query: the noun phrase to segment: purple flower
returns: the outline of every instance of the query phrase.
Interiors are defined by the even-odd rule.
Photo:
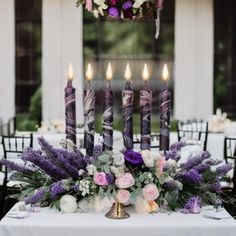
[[[185,204],[184,209],[183,208],[181,212],[184,213],[192,213],[196,214],[200,213],[202,205],[202,200],[201,198],[197,196],[193,196],[192,198],[191,196]]]
[[[202,161],[204,161],[210,157],[210,154],[207,152],[203,152],[199,155],[195,156],[189,158],[188,161],[180,165],[181,168],[188,170],[192,169],[194,167],[198,166],[204,162]],[[204,168],[203,165],[202,168]]]
[[[118,17],[119,16],[119,12],[117,8],[115,7],[110,7],[108,10],[110,16],[113,17]]]
[[[173,144],[170,146],[170,150],[173,150],[180,151],[182,147],[186,146],[186,143],[182,141],[178,142],[177,142]]]
[[[219,165],[219,164],[223,162],[219,160],[216,160],[211,158],[207,160],[203,163],[210,165],[211,166]]]
[[[15,162],[4,159],[3,159],[1,160],[0,161],[0,165],[3,165],[9,169],[12,170],[19,172],[23,174],[30,174],[32,171],[28,169],[24,166],[16,163]]]
[[[42,188],[38,190],[35,195],[27,197],[26,199],[25,197],[25,204],[34,204],[42,200],[45,196],[47,192],[48,191],[44,188]]]
[[[115,178],[113,174],[106,174],[106,179],[108,183],[109,184],[110,184],[114,183],[115,179]]]
[[[38,167],[42,170],[53,179],[57,180],[64,179],[68,177],[68,175],[65,171],[60,168],[56,166],[48,159],[43,155],[41,155],[36,151],[31,148],[27,148],[23,154],[22,158],[24,161],[28,161],[32,163]]]
[[[95,145],[93,151],[93,157],[97,158],[98,157],[102,154],[102,146],[100,145]]]
[[[193,168],[200,173],[204,173],[203,172],[210,169],[210,165],[206,164],[201,164],[199,165]]]
[[[179,161],[181,157],[180,153],[181,155],[180,151],[179,151],[175,149],[168,151],[167,152],[165,156],[167,161],[168,160],[171,159],[172,160]]]
[[[218,182],[213,182],[215,183],[208,184],[208,188],[211,192],[216,193],[220,193],[221,191],[221,184]]]
[[[54,183],[51,188],[51,195],[53,199],[57,197],[59,196],[57,195],[59,195],[65,191],[65,189],[62,182],[59,181],[59,182]]]
[[[220,166],[216,168],[216,173],[220,176],[225,176],[228,172],[229,171],[232,169],[232,164],[230,163],[226,164]]]
[[[80,185],[78,184],[76,184],[73,186],[73,190],[76,192],[78,192],[80,189]]]
[[[139,165],[143,164],[143,159],[140,153],[130,150],[127,150],[124,155],[125,161],[130,164],[135,165]]]
[[[57,159],[59,161],[60,165],[61,168],[70,176],[75,179],[76,178],[78,178],[79,174],[78,175],[78,170],[72,165],[70,164],[69,159],[68,159],[64,156],[62,154],[58,154]]]
[[[198,173],[195,169],[192,169],[182,174],[180,174],[180,179],[181,179],[185,182],[189,184],[197,184],[203,180],[203,179],[202,175]]]
[[[129,0],[127,1],[126,1],[122,4],[122,8],[125,10],[126,10],[132,7],[132,2]]]

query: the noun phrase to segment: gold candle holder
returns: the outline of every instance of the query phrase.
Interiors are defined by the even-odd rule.
[[[124,205],[118,202],[115,202],[112,206],[109,212],[106,213],[105,216],[106,217],[110,219],[126,219],[130,217],[130,216],[124,209]]]

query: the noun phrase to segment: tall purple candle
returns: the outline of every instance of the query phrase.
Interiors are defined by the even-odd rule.
[[[91,157],[93,153],[94,144],[95,126],[95,91],[92,87],[90,81],[92,80],[93,76],[91,65],[89,63],[88,68],[86,73],[87,85],[87,86],[85,90],[84,101],[84,146],[86,150],[86,154]]]
[[[68,80],[67,85],[65,88],[65,120],[66,125],[65,129],[66,135],[66,139],[71,140],[76,146],[76,111],[75,94],[75,90],[72,85],[73,77],[73,69],[71,64],[69,65],[68,74]]]
[[[104,103],[103,122],[103,150],[112,150],[113,148],[113,92],[111,88],[110,81],[111,79],[112,81],[112,71],[110,63],[109,62],[107,70],[106,77],[107,82],[106,87],[104,90]]]
[[[167,87],[167,81],[169,76],[168,71],[167,65],[165,64],[163,68],[163,72],[162,76],[164,81],[165,81],[165,86],[162,90],[159,97],[160,103],[160,150],[166,152],[168,149],[169,151],[170,137],[170,118],[171,98],[171,94]]]
[[[147,66],[145,63],[144,68],[143,75],[143,79],[145,82],[144,86],[143,87],[140,91],[140,120],[141,128],[140,126],[141,134],[141,150],[150,150],[151,144],[151,112],[152,96],[152,92],[148,85],[149,74],[148,73]]]
[[[133,91],[131,84],[131,73],[130,69],[129,64],[127,64],[125,73],[124,78],[125,76],[126,82],[125,88],[122,92],[122,113],[124,126],[123,131],[123,136],[124,144],[125,148],[129,150],[133,149],[133,104],[133,100],[134,96]]]

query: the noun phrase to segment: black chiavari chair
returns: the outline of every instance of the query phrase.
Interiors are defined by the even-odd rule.
[[[199,121],[201,122],[196,121],[180,122],[182,121],[178,122],[178,126],[177,130],[178,136],[178,141],[182,140],[183,139],[191,141],[198,143],[201,143],[204,151],[207,149],[208,130],[208,122]]]

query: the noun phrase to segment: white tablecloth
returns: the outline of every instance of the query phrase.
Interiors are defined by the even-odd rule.
[[[218,213],[216,213],[211,210],[204,209],[201,214],[189,215],[178,213],[170,213],[172,214],[161,213],[146,215],[138,214],[133,212],[130,218],[125,220],[111,220],[104,217],[104,214],[92,213],[86,213],[82,214],[78,213],[69,214],[65,214],[44,208],[40,213],[30,213],[28,218],[22,219],[3,218],[0,224],[0,235],[3,236],[155,236],[222,236],[235,236],[236,232],[236,221],[224,210]],[[220,220],[208,219],[202,216],[208,214],[225,218]],[[133,211],[132,209],[128,209],[129,213]]]

